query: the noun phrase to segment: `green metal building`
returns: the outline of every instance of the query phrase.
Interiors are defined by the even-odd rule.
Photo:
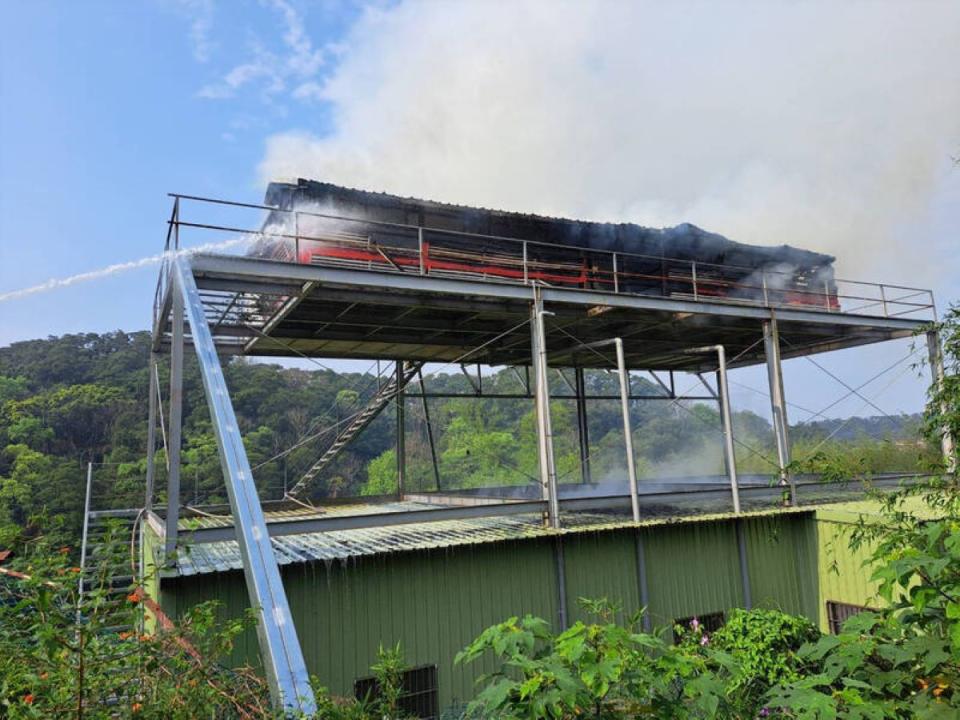
[[[846,549],[846,532],[863,507],[853,504],[781,509],[643,521],[639,526],[608,514],[568,513],[561,531],[545,528],[539,515],[501,516],[285,535],[272,539],[308,669],[336,694],[352,695],[357,681],[369,675],[379,647],[401,644],[410,667],[429,669],[435,707],[443,708],[472,698],[477,676],[492,669],[489,661],[464,666],[454,664],[455,655],[488,626],[515,615],[531,614],[550,620],[557,629],[587,617],[577,599],[605,597],[621,606],[621,618],[636,611],[645,596],[650,627],[670,627],[676,620],[725,612],[737,607],[774,608],[811,618],[827,631],[829,617],[840,609],[876,603],[862,559]],[[225,617],[237,617],[249,606],[237,543],[231,540],[190,544],[190,533],[225,526],[224,517],[181,520],[181,549],[174,568],[153,579],[153,590],[167,614],[174,618],[198,602],[218,600]],[[252,629],[239,639],[232,660],[257,665],[258,643]],[[147,525],[143,544],[150,566],[160,556],[162,527]],[[309,516],[308,511],[267,514],[273,523]],[[349,517],[359,506],[323,510]],[[408,502],[377,506],[380,511],[407,508]]]

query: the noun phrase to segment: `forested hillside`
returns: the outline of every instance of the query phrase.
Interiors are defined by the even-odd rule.
[[[146,441],[149,338],[147,332],[69,335],[0,347],[0,526],[24,526],[40,511],[63,523],[64,536],[74,537],[81,519],[86,462],[96,462],[96,503],[99,507],[138,506],[142,501]],[[225,364],[225,373],[258,486],[265,497],[280,497],[324,450],[341,424],[363,406],[378,384],[376,373],[341,373],[319,368],[308,371],[236,359]],[[537,475],[532,401],[458,398],[428,401],[441,488],[527,484]],[[714,403],[632,402],[631,410],[639,471],[642,476],[680,476],[722,472],[719,420]],[[795,458],[825,450],[844,452],[863,467],[883,470],[910,469],[925,448],[916,441],[918,418],[857,419],[844,425],[832,420],[795,427]],[[310,490],[314,497],[393,493],[396,487],[395,412],[391,405],[339,457]],[[195,359],[187,354],[184,385],[183,501],[206,503],[225,501],[215,443]],[[594,481],[621,480],[625,473],[620,408],[615,399],[589,401],[591,463]],[[551,376],[556,453],[560,482],[580,482],[575,406],[561,377]],[[406,403],[408,489],[436,489],[422,400],[410,396]],[[741,472],[771,473],[772,441],[768,420],[747,411],[734,414]],[[524,390],[520,378],[510,369],[483,378],[484,392],[518,393]],[[426,377],[430,391],[468,393],[473,386],[458,372]],[[588,393],[616,393],[614,376],[599,372],[587,374]],[[656,395],[659,386],[635,376],[633,392]],[[164,489],[164,454],[158,456],[158,490]],[[167,372],[161,366],[160,382],[166,396]]]

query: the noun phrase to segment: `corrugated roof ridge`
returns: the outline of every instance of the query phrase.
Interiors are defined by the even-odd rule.
[[[457,211],[480,211],[505,215],[520,218],[553,222],[561,222],[611,226],[622,226],[639,227],[647,230],[664,231],[675,227],[686,226],[692,227],[712,235],[719,235],[688,222],[681,222],[676,225],[658,227],[641,225],[631,221],[614,222],[583,218],[549,215],[516,211],[478,205],[467,205],[405,195],[400,195],[386,191],[361,188],[305,178],[297,178],[297,186],[302,187],[301,183],[324,186],[341,190],[368,195],[426,205]]]

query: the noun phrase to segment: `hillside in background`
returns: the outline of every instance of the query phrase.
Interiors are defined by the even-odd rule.
[[[146,441],[149,337],[147,332],[73,335],[17,343],[0,349],[0,527],[24,526],[40,511],[61,522],[65,538],[75,537],[81,520],[86,462],[96,462],[97,507],[135,507],[142,504]],[[225,364],[225,374],[261,495],[278,499],[320,455],[343,423],[363,406],[378,385],[375,363],[367,373],[339,373],[325,368],[307,371],[236,359]],[[442,489],[525,483],[535,479],[537,468],[531,400],[430,399],[429,407]],[[722,473],[718,414],[713,403],[681,403],[653,400],[630,403],[640,476],[679,476]],[[858,419],[800,424],[793,429],[795,459],[826,451],[841,452],[867,470],[908,470],[926,450],[917,440],[918,416]],[[390,405],[333,463],[310,491],[314,497],[394,493],[396,413]],[[214,436],[194,356],[187,353],[184,378],[183,500],[192,503],[225,502]],[[619,480],[625,476],[621,419],[617,400],[596,400],[589,403],[591,461],[594,481]],[[575,410],[562,379],[550,377],[557,463],[561,482],[580,482]],[[768,420],[749,412],[737,412],[734,420],[740,472],[772,473],[772,437]],[[408,397],[406,422],[409,490],[437,489],[421,400]],[[523,387],[515,373],[506,368],[483,379],[484,392],[518,393]],[[449,372],[426,378],[430,391],[471,392],[471,387],[463,374]],[[601,372],[587,374],[588,393],[616,393],[615,377]],[[658,386],[638,376],[634,378],[634,393],[659,394]],[[163,451],[158,458],[160,498],[165,484]],[[166,396],[167,370],[161,366],[160,381]],[[391,368],[384,362],[382,383]]]

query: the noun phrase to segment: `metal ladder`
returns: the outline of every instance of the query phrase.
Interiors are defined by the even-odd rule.
[[[361,412],[355,416],[347,426],[336,437],[333,442],[314,464],[306,472],[287,494],[291,496],[305,489],[308,485],[339,453],[347,445],[375,419],[379,414],[409,383],[425,363],[407,361],[402,364],[402,386],[397,388],[397,374],[393,375],[390,381],[381,387]]]
[[[105,510],[94,510],[92,506],[93,468],[91,462],[88,466],[83,528],[81,544],[79,583],[78,589],[81,596],[95,589],[105,592],[108,618],[112,607],[116,609],[117,621],[104,627],[108,631],[135,630],[128,625],[129,619],[124,611],[127,596],[137,582],[136,569],[131,567],[131,551],[135,562],[139,555],[139,538],[135,528],[140,513],[139,509]]]

